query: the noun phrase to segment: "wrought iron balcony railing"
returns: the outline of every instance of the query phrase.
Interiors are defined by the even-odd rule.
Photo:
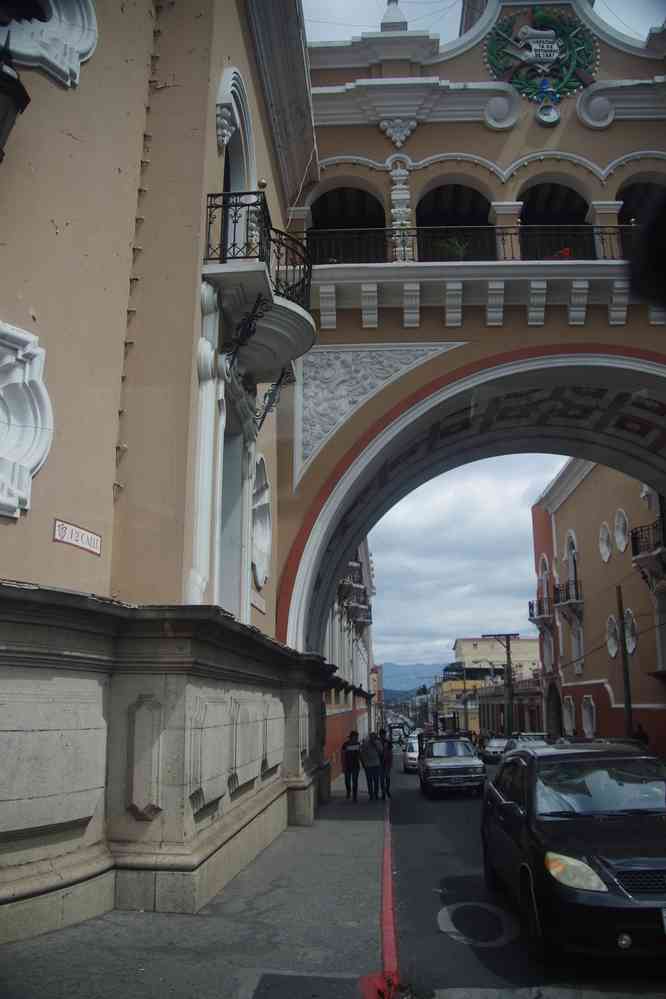
[[[274,293],[309,309],[312,263],[307,249],[298,239],[273,227],[264,191],[209,194],[207,202],[207,240],[205,262],[226,264],[233,261],[256,260],[266,264]]]
[[[583,601],[582,586],[579,580],[574,579],[554,586],[554,595],[553,600],[555,605],[559,605],[572,602],[580,603]]]
[[[638,527],[631,530],[631,537],[632,553],[633,557],[650,554],[664,547],[664,535],[662,521],[659,517],[653,524]]]
[[[551,601],[549,596],[545,596],[541,597],[537,597],[536,600],[529,601],[529,619],[532,620],[544,618],[548,618],[552,616],[552,610]]]
[[[307,236],[307,244],[313,264],[377,263],[423,261],[453,262],[505,260],[576,260],[623,259],[629,256],[636,230],[634,226],[595,227],[591,226],[521,226],[511,227],[475,226],[426,227],[398,229],[309,229]]]

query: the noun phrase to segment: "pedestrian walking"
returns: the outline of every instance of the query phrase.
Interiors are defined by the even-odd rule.
[[[361,747],[359,740],[359,735],[357,731],[352,730],[349,735],[348,739],[343,743],[341,752],[346,791],[346,796],[348,800],[353,796],[353,801],[356,802],[358,793],[358,780],[361,763],[360,755]]]
[[[386,733],[384,729],[380,729],[379,734],[379,739],[382,745],[381,756],[380,782],[382,799],[391,797],[390,789],[393,758],[393,749],[391,740],[386,737]]]
[[[364,740],[361,746],[361,761],[364,767],[366,776],[369,800],[378,800],[381,762],[380,751],[380,745],[376,733],[372,732],[369,737]]]

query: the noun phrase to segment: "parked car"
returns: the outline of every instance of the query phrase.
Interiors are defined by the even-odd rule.
[[[521,748],[526,745],[546,745],[548,738],[547,733],[526,732],[522,733],[514,733],[506,742],[504,750],[504,755],[515,749]]]
[[[481,792],[485,781],[485,766],[475,753],[474,748],[468,739],[435,737],[427,741],[418,760],[419,781],[421,790],[427,796],[434,790],[471,789]]]
[[[503,882],[520,905],[532,951],[543,957],[554,947],[612,955],[665,956],[666,940],[666,767],[656,756],[632,744],[602,742],[582,744],[525,745],[507,755],[495,778],[486,784],[482,813],[482,836],[484,871],[489,888]]]
[[[403,772],[416,772],[418,769],[418,763],[419,751],[418,740],[414,738],[409,738],[406,743],[403,752]]]
[[[481,758],[485,763],[494,764],[500,762],[502,756],[504,752],[508,739],[501,737],[494,737],[489,739],[481,753]]]

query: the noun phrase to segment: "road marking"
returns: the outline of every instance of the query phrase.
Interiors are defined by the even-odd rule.
[[[437,915],[437,921],[439,929],[457,942],[473,947],[504,947],[520,936],[520,925],[512,915],[499,907],[482,901],[468,901],[460,902],[441,908]],[[481,908],[495,916],[500,920],[502,931],[497,937],[490,940],[481,940],[467,936],[457,929],[453,921],[454,914],[461,909],[470,907],[477,909]]]
[[[393,878],[394,873],[393,866],[390,814],[390,801],[386,801],[384,815],[384,838],[381,873],[382,887],[380,921],[382,964],[382,971],[362,977],[359,981],[359,987],[362,999],[376,999],[380,996],[393,995],[393,989],[399,985],[399,974]]]

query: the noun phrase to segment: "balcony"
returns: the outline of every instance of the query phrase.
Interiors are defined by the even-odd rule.
[[[230,343],[224,345],[227,350],[234,348],[240,365],[259,382],[273,381],[287,365],[308,350],[314,343],[316,332],[314,322],[309,313],[312,265],[308,251],[298,239],[273,227],[264,191],[209,194],[207,204],[206,245],[202,277],[220,291],[223,309],[236,327],[256,307],[256,323],[250,336],[244,335],[240,346]]]
[[[595,227],[586,225],[574,226],[551,226],[521,225],[517,226],[459,226],[382,229],[310,229],[307,236],[307,245],[313,263],[319,265],[358,263],[432,262],[448,262],[514,260],[555,261],[624,259],[629,254],[636,229],[632,226]]]
[[[582,586],[579,580],[573,579],[563,583],[554,585],[553,601],[554,607],[561,612],[567,621],[572,624],[578,624],[582,621],[583,611],[583,599]]]
[[[634,566],[640,573],[648,585],[653,590],[666,580],[666,547],[664,543],[664,532],[662,520],[658,518],[653,524],[642,526],[632,529],[631,534],[632,560]]]
[[[538,627],[550,627],[552,624],[553,612],[551,600],[549,596],[538,597],[534,600],[529,602],[529,610],[528,612],[529,620]]]

